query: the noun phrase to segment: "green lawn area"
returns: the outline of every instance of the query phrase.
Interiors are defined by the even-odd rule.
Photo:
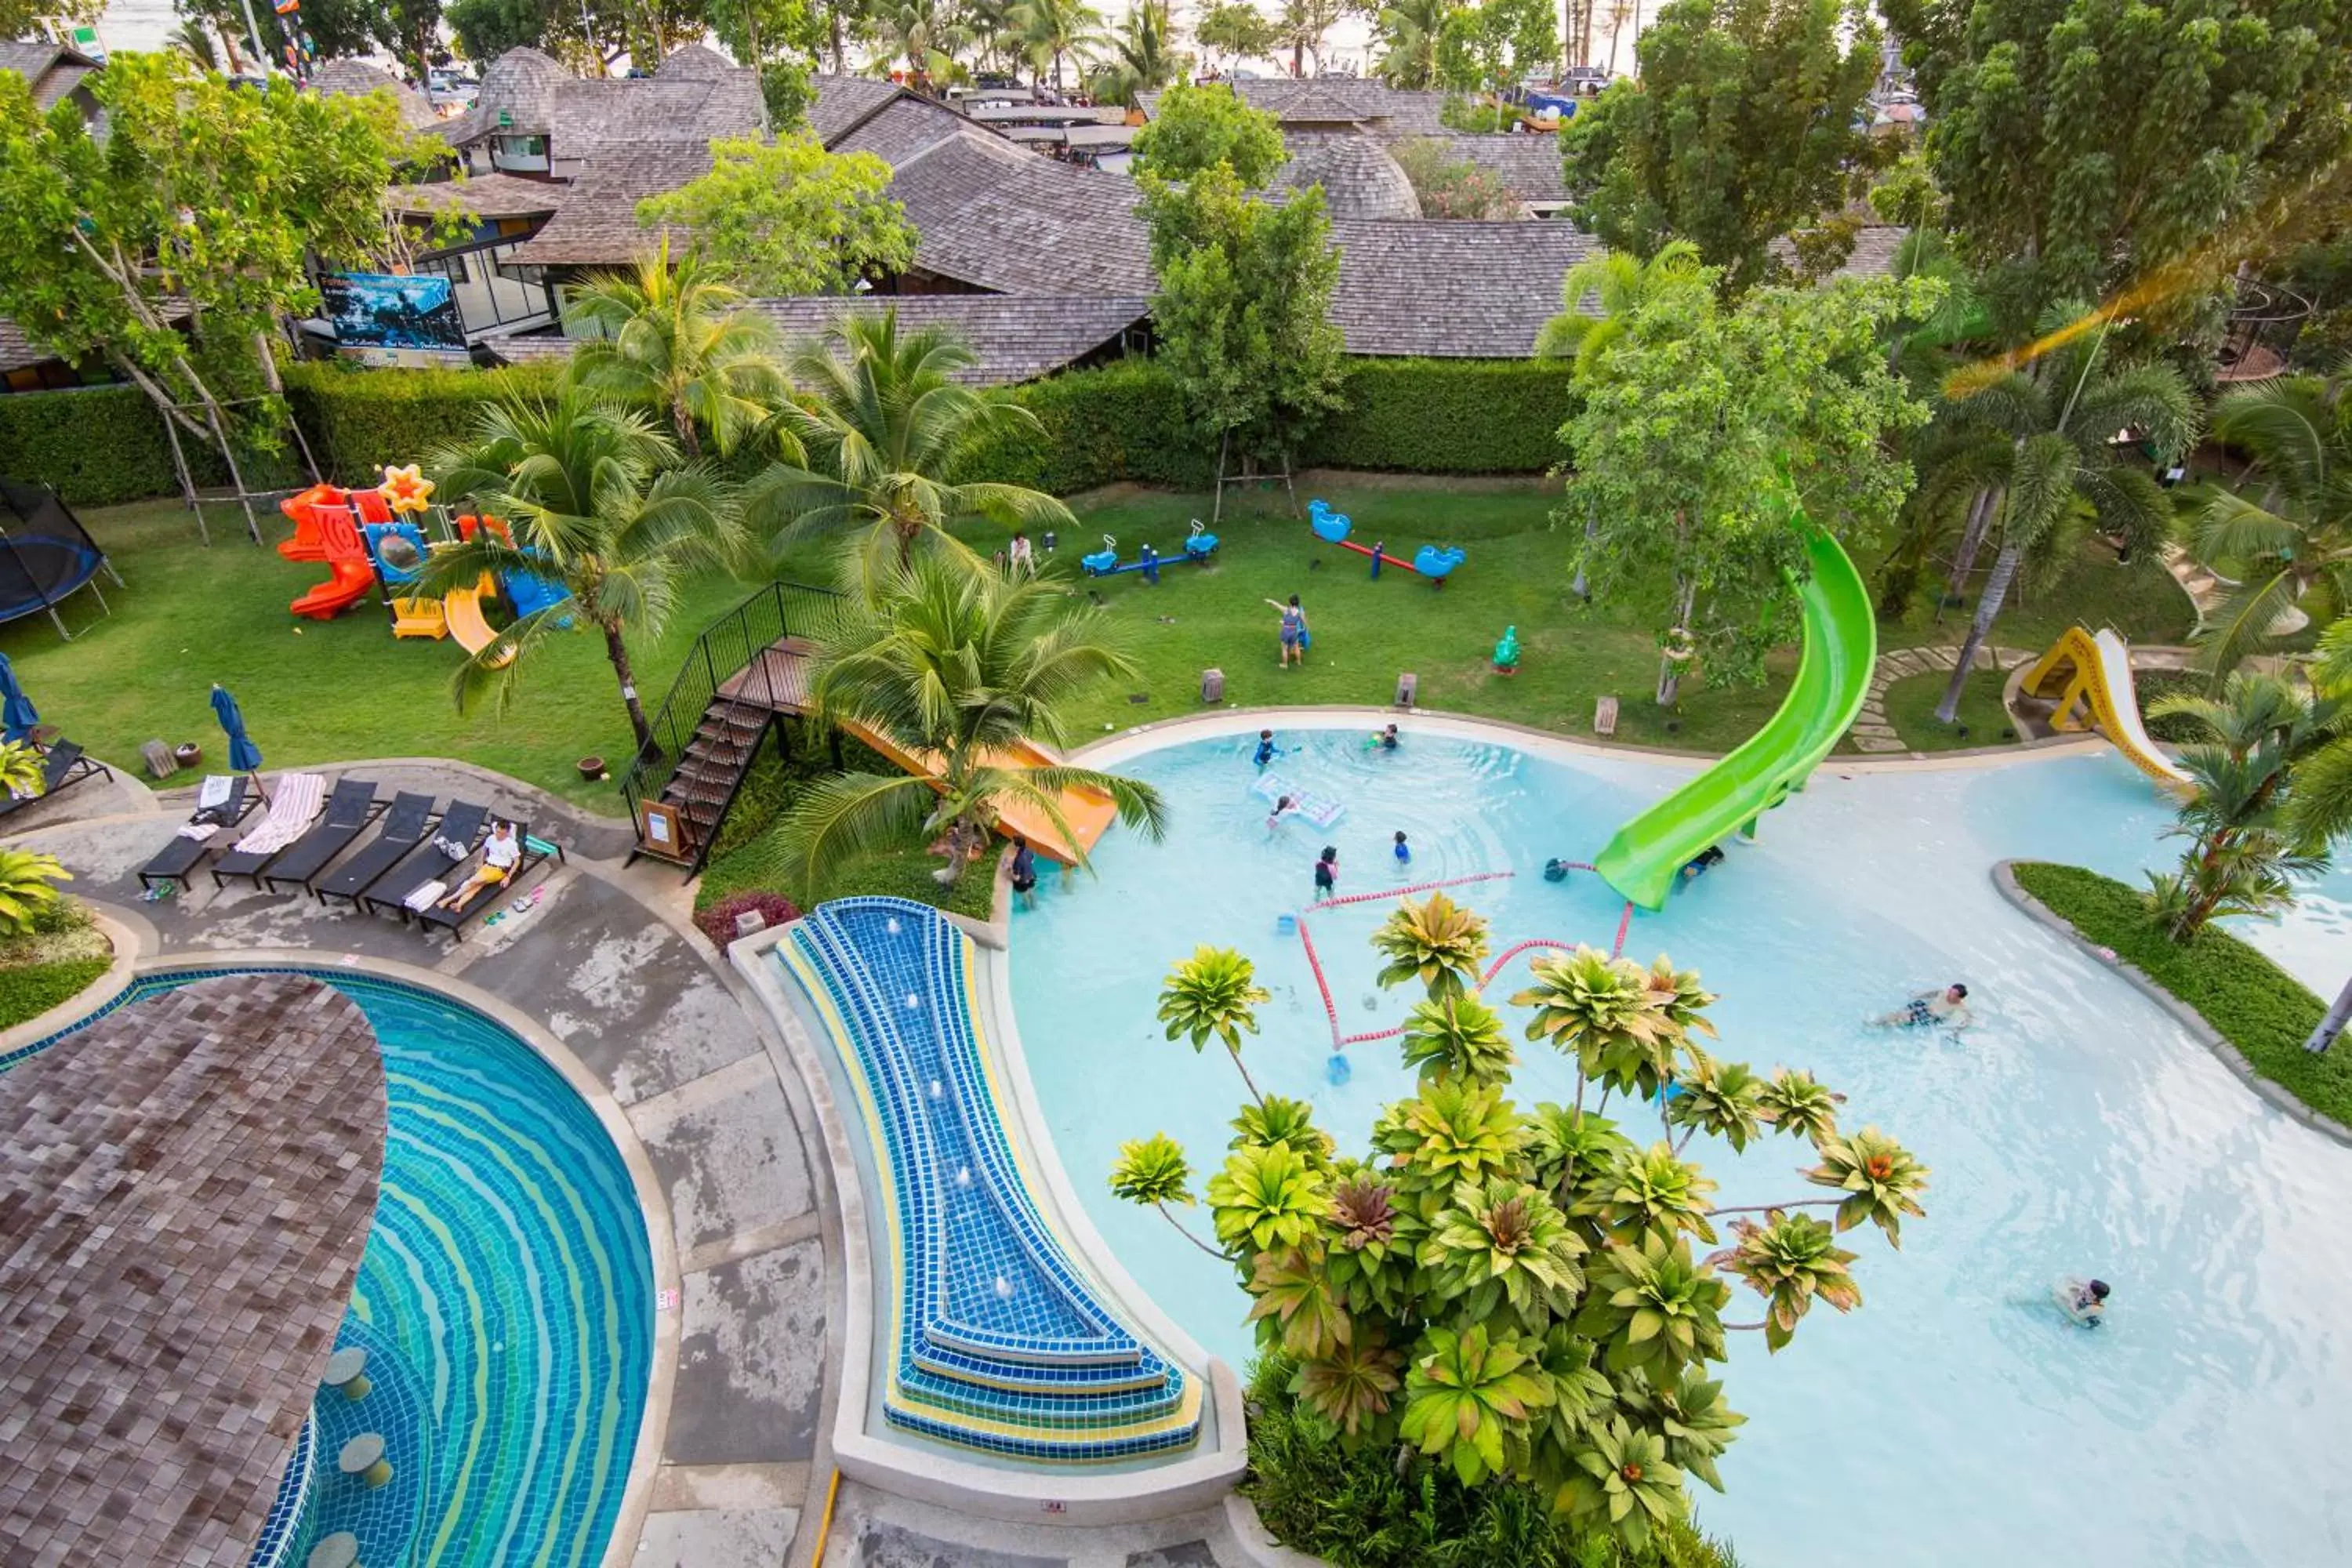
[[[2170,994],[2197,1011],[2213,1029],[2241,1050],[2258,1074],[2281,1085],[2306,1105],[2343,1124],[2352,1125],[2352,1051],[2338,1047],[2316,1056],[2301,1048],[2326,1010],[2320,998],[2250,945],[2210,924],[2187,944],[2175,944],[2147,921],[2138,890],[2081,868],[2026,861],[2013,867],[2019,885],[2089,939],[2140,969]]]
[[[1889,721],[1907,746],[1923,752],[1996,745],[2017,738],[2000,699],[2007,677],[2005,671],[1973,671],[1964,688],[1957,726],[1941,723],[1934,715],[1950,678],[1948,672],[1916,676],[1895,681],[1887,688],[1883,704]]]
[[[1631,582],[1595,605],[1580,605],[1568,591],[1570,538],[1551,524],[1552,498],[1533,485],[1365,482],[1324,492],[1367,540],[1384,539],[1406,555],[1423,542],[1459,542],[1469,557],[1442,592],[1395,568],[1371,583],[1364,558],[1318,542],[1276,491],[1229,499],[1219,560],[1213,567],[1170,566],[1156,589],[1131,574],[1085,584],[1106,603],[1144,668],[1142,679],[1101,693],[1079,716],[1088,732],[1194,711],[1200,670],[1221,667],[1233,704],[1387,703],[1400,670],[1418,672],[1422,704],[1588,735],[1596,697],[1621,698],[1620,741],[1727,751],[1759,726],[1779,699],[1778,689],[1710,689],[1693,679],[1677,711],[1663,713],[1650,702],[1664,582]],[[626,721],[599,642],[586,634],[557,639],[534,655],[509,713],[456,711],[447,683],[461,657],[454,643],[394,639],[380,609],[365,607],[326,624],[294,619],[286,605],[324,574],[247,543],[235,509],[212,510],[213,547],[199,547],[193,519],[174,502],[152,502],[82,514],[126,581],[121,589],[101,581],[114,613],[102,617],[86,595],[66,607],[76,640],[61,644],[42,616],[0,627],[0,642],[47,720],[106,760],[134,768],[142,742],[196,740],[216,762],[222,742],[205,700],[215,679],[236,691],[271,768],[373,755],[451,755],[525,779],[593,808],[618,811],[614,785],[583,784],[572,763],[584,754],[625,755]],[[2188,606],[2168,578],[2117,570],[2095,549],[2062,580],[2017,609],[1997,635],[2015,647],[2044,642],[2080,614],[2145,641],[2174,641],[2187,630]],[[1129,559],[1143,542],[1174,551],[1190,518],[1209,514],[1205,494],[1137,493],[1083,505],[1055,559],[1067,563],[1113,532]],[[690,586],[664,636],[633,644],[640,689],[655,707],[702,626],[749,589],[716,577]],[[1301,594],[1317,637],[1309,665],[1288,672],[1276,668],[1274,599]],[[1959,624],[1928,625],[1924,611],[1882,633],[1887,646],[1958,639]],[[1490,651],[1507,626],[1517,626],[1524,657],[1516,678],[1493,674]],[[1003,531],[981,525],[971,535],[985,550],[1000,543]],[[1775,659],[1776,684],[1794,667],[1793,648]],[[273,542],[290,529],[272,511]]]
[[[176,502],[155,502],[79,513],[125,582],[97,581],[113,612],[102,616],[89,594],[77,595],[62,610],[75,640],[62,644],[46,616],[32,615],[0,628],[0,643],[46,721],[108,762],[136,772],[139,746],[149,739],[202,743],[207,767],[220,763],[225,745],[207,700],[215,680],[231,689],[270,768],[361,757],[451,756],[506,773],[610,814],[620,811],[615,784],[583,784],[573,763],[586,754],[625,758],[631,750],[625,714],[600,639],[585,633],[558,638],[532,656],[509,711],[457,713],[447,683],[464,657],[453,640],[394,639],[383,609],[370,602],[326,624],[292,617],[288,604],[327,575],[320,563],[291,563],[249,542],[235,507],[210,508],[211,548],[199,545],[194,518]],[[650,711],[704,625],[750,590],[716,578],[690,588],[664,637],[633,647],[639,685]],[[272,543],[292,528],[272,509]]]

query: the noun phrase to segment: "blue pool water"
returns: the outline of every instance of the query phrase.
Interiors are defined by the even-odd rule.
[[[1727,1058],[1809,1067],[1849,1095],[1846,1121],[1885,1125],[1934,1168],[1927,1218],[1906,1225],[1903,1252],[1856,1232],[1864,1309],[1846,1318],[1818,1310],[1780,1356],[1741,1334],[1727,1374],[1732,1402],[1752,1417],[1723,1466],[1728,1496],[1700,1492],[1702,1520],[1762,1568],[1831,1561],[1978,1566],[2017,1552],[2188,1568],[2352,1561],[2352,1482],[2334,1461],[2352,1402],[2352,1340],[2340,1324],[2352,1275],[2341,1219],[2352,1193],[2352,1153],[2271,1110],[2123,979],[2049,936],[1999,898],[1987,871],[2001,857],[2066,858],[2127,878],[2178,853],[2157,835],[2169,815],[2139,774],[2103,752],[1989,768],[1842,776],[1833,765],[1701,883],[1633,923],[1626,952],[1699,968],[1713,991]],[[1095,858],[1098,877],[1050,878],[1013,928],[1013,989],[1026,1058],[1060,1155],[1097,1225],[1139,1284],[1209,1350],[1242,1365],[1253,1346],[1232,1274],[1109,1194],[1103,1180],[1121,1140],[1164,1130],[1188,1145],[1203,1176],[1220,1163],[1242,1085],[1222,1056],[1164,1041],[1152,1016],[1160,974],[1201,942],[1241,947],[1275,996],[1245,1056],[1262,1089],[1310,1098],[1341,1142],[1360,1148],[1378,1105],[1410,1089],[1391,1043],[1351,1047],[1349,1082],[1326,1081],[1332,1033],[1298,938],[1276,933],[1276,916],[1309,902],[1316,850],[1339,847],[1342,893],[1398,884],[1390,836],[1409,832],[1414,879],[1516,871],[1459,892],[1494,921],[1495,951],[1528,937],[1611,943],[1623,903],[1589,874],[1544,883],[1545,858],[1589,859],[1616,825],[1685,775],[1673,767],[1614,756],[1558,761],[1422,732],[1394,756],[1366,753],[1357,732],[1292,733],[1283,770],[1348,809],[1329,832],[1291,824],[1269,840],[1242,736],[1176,745],[1116,764],[1160,786],[1172,808],[1168,844],[1114,832]],[[1308,917],[1345,1033],[1393,1026],[1407,999],[1378,991],[1367,935],[1392,905],[1381,901]],[[2247,932],[2329,994],[2351,955],[2352,877],[2316,887],[2289,926]],[[1948,979],[1970,983],[1984,1022],[1959,1037],[1884,1034],[1860,1020]],[[1790,1144],[1778,1140],[1740,1157],[1700,1143],[1727,1205],[1803,1194]],[[2060,1321],[2045,1304],[2052,1279],[2095,1272],[2117,1286],[2108,1327],[2090,1335]],[[1540,1047],[1523,1047],[1518,1099],[1569,1099],[1573,1071]]]
[[[631,1466],[648,1388],[654,1287],[643,1220],[627,1171],[593,1112],[552,1068],[503,1027],[458,1004],[415,988],[339,973],[319,974],[359,1004],[377,1033],[387,1077],[388,1133],[377,1212],[338,1346],[365,1346],[373,1391],[358,1404],[324,1392],[315,1406],[318,1472],[286,1561],[299,1563],[319,1536],[354,1531],[368,1568],[411,1564],[566,1568],[602,1563]],[[368,1430],[384,1435],[394,1479],[373,1492],[337,1470],[333,1459],[346,1439]]]

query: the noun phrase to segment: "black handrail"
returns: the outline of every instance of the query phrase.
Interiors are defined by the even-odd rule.
[[[819,602],[838,596],[825,589],[779,580],[763,584],[710,623],[698,637],[650,724],[652,742],[634,760],[622,783],[622,794],[632,822],[638,822],[640,803],[661,796],[722,685],[751,664],[758,653],[816,619],[816,603],[803,603],[801,617],[788,614],[787,599],[814,595]],[[706,846],[698,846],[697,865]]]

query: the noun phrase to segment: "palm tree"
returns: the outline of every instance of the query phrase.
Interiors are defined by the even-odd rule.
[[[1097,9],[1081,0],[1020,0],[1009,16],[1036,77],[1042,79],[1049,63],[1054,90],[1060,93],[1064,85],[1063,63],[1066,55],[1087,52],[1102,39],[1104,17]]]
[[[2088,343],[2072,342],[2044,358],[2046,381],[2012,370],[1986,380],[1961,371],[1947,381],[1944,414],[1958,438],[1948,462],[1964,463],[1979,486],[1980,517],[1998,527],[2001,547],[1982,591],[1950,680],[1935,713],[1941,723],[1953,724],[1968,678],[2023,563],[2031,553],[2056,557],[2074,535],[2070,525],[2085,516],[2123,541],[2126,558],[2152,562],[2169,528],[2172,509],[2148,467],[2118,449],[2112,439],[2119,430],[2133,430],[2168,463],[2196,438],[2196,417],[2191,392],[2178,371],[2159,361],[2107,369],[2099,364],[2105,332]],[[1984,498],[1997,491],[1998,506]]]
[[[656,253],[642,259],[633,274],[608,273],[566,290],[567,319],[593,330],[573,352],[572,373],[583,384],[667,418],[688,458],[701,455],[700,428],[709,428],[719,453],[726,454],[742,435],[757,427],[787,400],[787,387],[775,361],[776,335],[767,319],[746,308],[743,294],[719,280],[691,253],[672,265],[667,237]]]
[[[1534,350],[1538,358],[1573,360],[1573,374],[1580,381],[1623,336],[1633,316],[1654,299],[1676,287],[1706,287],[1706,277],[1696,243],[1674,239],[1644,261],[1627,253],[1600,251],[1570,269],[1561,283],[1562,311],[1541,327]],[[1571,590],[1580,599],[1590,597],[1587,572],[1580,562]],[[1597,531],[1597,519],[1588,517],[1584,525],[1588,546]],[[1581,308],[1588,295],[1596,300],[1600,314],[1588,316]]]
[[[2176,694],[2151,706],[2151,717],[2191,720],[2200,737],[2180,751],[2179,762],[2196,786],[2171,832],[2192,839],[2177,872],[2150,874],[2149,908],[2176,942],[2186,942],[2217,916],[2275,914],[2294,901],[2293,877],[2323,868],[2329,836],[2326,808],[2298,813],[2294,798],[2309,767],[2336,749],[2352,747],[2352,704],[2324,689],[2313,689],[2278,676],[2241,669],[2230,675],[2219,697]]]
[[[793,361],[792,378],[814,397],[814,407],[787,404],[775,422],[806,448],[806,462],[781,461],[751,482],[747,512],[786,549],[805,538],[847,533],[859,536],[854,574],[870,596],[908,567],[920,542],[975,566],[981,559],[948,531],[953,522],[977,515],[1029,526],[1070,525],[1073,516],[1060,501],[1035,490],[1003,483],[952,483],[946,478],[971,441],[1003,425],[1037,427],[1036,416],[997,392],[964,386],[954,378],[976,362],[961,341],[937,327],[901,331],[894,309],[877,316],[847,316],[824,343],[808,346]]]
[[[212,31],[204,20],[195,16],[184,16],[177,26],[168,36],[169,47],[185,56],[205,71],[217,71],[220,68],[220,58]]]
[[[459,668],[456,689],[460,709],[488,688],[502,710],[511,698],[523,656],[553,633],[577,622],[602,633],[639,752],[652,746],[652,735],[636,690],[626,637],[657,636],[674,609],[686,577],[711,567],[736,569],[750,557],[750,544],[730,491],[699,464],[677,465],[677,447],[643,413],[600,405],[584,388],[566,383],[552,401],[515,398],[485,407],[472,446],[440,448],[428,457],[443,495],[469,499],[483,514],[504,520],[510,540],[482,527],[471,540],[436,549],[429,557],[415,592],[429,598],[478,583],[484,573],[532,574],[559,584],[564,597],[509,626]]]
[[[1102,679],[1132,677],[1136,666],[1107,640],[1102,613],[1057,585],[926,556],[894,570],[876,600],[854,602],[817,636],[811,702],[820,717],[861,728],[893,749],[938,760],[937,777],[852,772],[825,778],[804,789],[784,819],[778,841],[784,874],[794,889],[813,893],[824,868],[845,856],[901,844],[919,832],[944,846],[943,883],[958,878],[1005,806],[1020,805],[1045,819],[1074,861],[1087,859],[1061,809],[1060,798],[1070,790],[1097,791],[1111,798],[1122,821],[1158,840],[1164,829],[1165,805],[1150,785],[1092,769],[1062,764],[1026,768],[1003,760],[1024,739],[1061,746],[1073,738],[1072,700]]]
[[[1096,100],[1139,108],[1140,95],[1165,88],[1183,74],[1187,57],[1171,51],[1171,26],[1164,0],[1147,0],[1129,13],[1123,30],[1109,39],[1112,53],[1097,69],[1089,87]]]
[[[1270,993],[1255,984],[1252,962],[1237,951],[1201,946],[1191,958],[1180,961],[1169,972],[1160,995],[1159,1018],[1165,1024],[1167,1039],[1188,1038],[1198,1053],[1213,1037],[1223,1043],[1253,1097],[1262,1109],[1265,1102],[1241,1059],[1241,1035],[1258,1033],[1256,1009],[1270,999]]]
[[[1456,8],[1447,0],[1393,0],[1377,11],[1375,25],[1381,50],[1376,68],[1380,79],[1390,87],[1411,90],[1428,90],[1437,86],[1439,38],[1444,25]]]
[[[2214,418],[2215,434],[2253,458],[2248,477],[2260,500],[2229,488],[2217,489],[2196,522],[2193,545],[2197,559],[2242,579],[2242,584],[2200,630],[2210,668],[2220,673],[2232,668],[2245,655],[2270,646],[2273,626],[2297,608],[2318,623],[2352,611],[2352,362],[2332,380],[2301,376],[2231,393],[2221,402]]]
[[[887,68],[892,60],[903,58],[918,86],[949,82],[956,74],[955,56],[970,40],[970,34],[946,0],[890,0],[869,12],[866,24],[886,51],[876,62],[877,70]]]

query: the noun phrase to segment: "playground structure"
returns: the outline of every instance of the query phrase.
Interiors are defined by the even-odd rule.
[[[1139,559],[1125,563],[1119,562],[1116,536],[1103,534],[1104,550],[1083,556],[1080,563],[1087,576],[1106,576],[1139,572],[1147,583],[1157,585],[1160,566],[1187,563],[1206,564],[1220,544],[1217,535],[1206,531],[1198,519],[1192,521],[1180,554],[1163,557],[1150,543],[1142,544]]]
[[[1854,721],[1866,699],[1876,652],[1876,626],[1868,588],[1843,547],[1798,511],[1791,520],[1804,535],[1810,574],[1797,584],[1803,626],[1803,648],[1794,683],[1773,718],[1746,742],[1622,826],[1595,858],[1596,870],[1630,902],[1653,910],[1662,907],[1683,866],[1736,831],[1753,837],[1760,816],[1799,790]]]
[[[107,605],[93,579],[101,569],[121,586],[121,580],[102,552],[56,492],[47,487],[0,479],[0,623],[46,610],[62,639],[71,638],[56,606],[87,584],[106,611]]]
[[[1366,546],[1348,539],[1353,526],[1349,516],[1333,510],[1320,498],[1310,499],[1308,525],[1318,539],[1372,559],[1371,575],[1377,580],[1384,565],[1392,565],[1420,576],[1438,586],[1466,559],[1466,552],[1457,546],[1422,545],[1410,560],[1387,552],[1383,542]]]
[[[2024,694],[2054,700],[2049,721],[2054,730],[2071,732],[2093,723],[2126,758],[2166,789],[2181,795],[2194,792],[2191,777],[2162,753],[2145,728],[2131,672],[2129,648],[2124,638],[2110,627],[2095,634],[2079,626],[2067,630],[2026,675],[2020,689]]]

